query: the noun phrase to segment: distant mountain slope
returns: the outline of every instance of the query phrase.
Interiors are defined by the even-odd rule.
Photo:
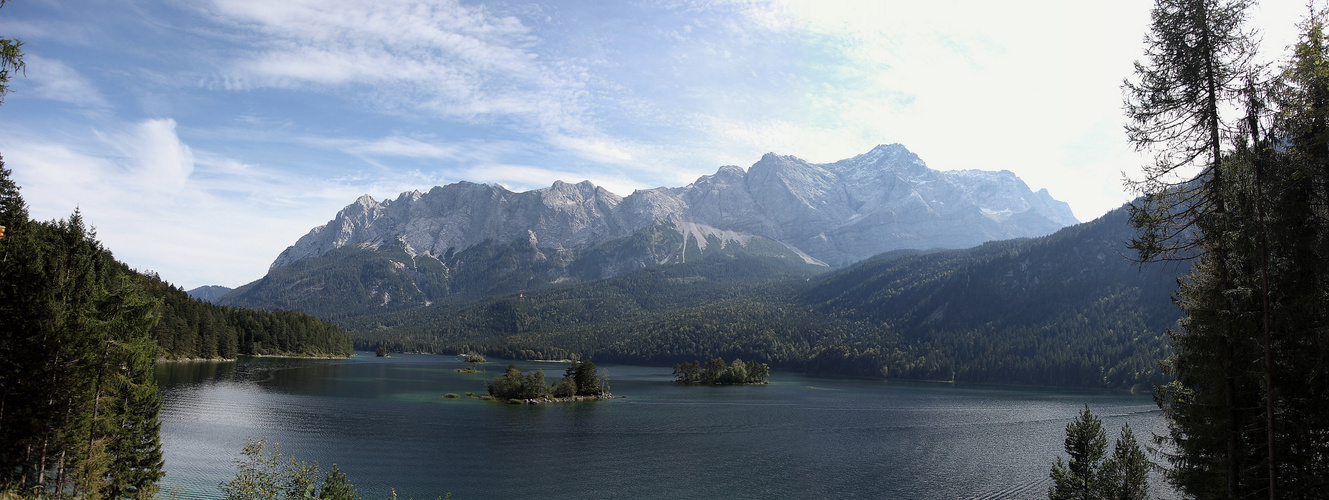
[[[1129,260],[1125,244],[1133,235],[1124,207],[1091,222],[1066,228],[1048,237],[994,242],[967,250],[907,256],[882,256],[833,274],[802,293],[801,300],[841,319],[884,325],[900,337],[946,347],[926,371],[945,370],[947,361],[955,366],[956,378],[976,380],[999,379],[1035,383],[1089,385],[1101,379],[1110,387],[1158,377],[1157,362],[1166,356],[1166,331],[1180,316],[1170,299],[1177,275],[1187,272],[1185,264],[1159,264],[1142,267]]]
[[[221,297],[232,291],[229,287],[214,285],[205,285],[187,291],[188,295],[193,298],[214,303]]]
[[[653,266],[685,263],[694,247],[698,256],[718,252],[787,257],[818,265],[843,266],[885,251],[904,248],[964,248],[995,239],[1047,234],[1076,221],[1065,204],[1052,199],[1045,190],[1035,193],[1010,172],[933,171],[901,145],[881,145],[865,155],[818,166],[794,157],[769,154],[746,170],[730,165],[685,187],[637,191],[625,199],[589,183],[555,183],[549,188],[515,193],[498,186],[462,182],[379,202],[365,195],[339,212],[332,221],[309,232],[275,259],[267,276],[217,299],[219,303],[247,307],[294,309],[333,319],[392,311],[610,277]]]
[[[232,359],[239,355],[333,356],[351,356],[351,339],[336,324],[307,314],[285,310],[272,311],[220,306],[190,296],[182,289],[162,280],[154,274],[140,274],[125,267],[125,271],[138,281],[149,294],[161,302],[160,319],[151,331],[164,357],[176,359],[204,359],[221,358]]]
[[[405,242],[373,248],[346,245],[320,256],[301,259],[289,265],[274,268],[264,278],[240,287],[218,300],[222,304],[273,309],[298,310],[337,321],[361,315],[404,310],[446,302],[454,302],[596,280],[654,266],[683,263],[718,255],[743,255],[775,258],[797,268],[816,267],[789,247],[764,238],[724,231],[693,223],[648,226],[628,236],[587,247],[562,249],[546,247],[530,232],[526,238],[499,245],[488,239],[459,252],[448,252],[437,258],[410,252]]]
[[[534,237],[547,249],[583,248],[628,236],[641,229],[657,225],[694,223],[778,241],[833,267],[848,264],[889,250],[905,248],[964,248],[995,239],[1044,235],[1077,222],[1066,204],[1052,199],[1045,190],[1034,193],[1013,173],[972,170],[943,172],[932,170],[900,144],[882,145],[865,154],[831,164],[815,165],[791,156],[766,155],[746,171],[729,165],[687,186],[637,191],[625,199],[587,182],[572,184],[557,182],[548,188],[518,193],[496,186],[464,182],[401,194],[397,199],[378,202],[366,195],[344,209],[326,225],[315,228],[282,253],[272,264],[272,270],[349,246],[373,248],[399,247],[412,256],[425,255],[438,258],[488,242],[499,245]]]
[[[343,323],[361,348],[382,345],[397,349],[442,352],[476,350],[509,357],[528,358],[583,356],[606,361],[665,364],[713,356],[736,357],[822,374],[1089,387],[1145,387],[1162,379],[1157,362],[1166,355],[1165,331],[1179,316],[1169,299],[1175,275],[1185,269],[1139,268],[1121,255],[1131,230],[1122,208],[1094,221],[1068,228],[1046,237],[995,242],[964,250],[891,252],[846,269],[817,276],[787,266],[789,261],[741,255],[718,256],[678,265],[640,270],[608,279],[527,293],[362,317]]]

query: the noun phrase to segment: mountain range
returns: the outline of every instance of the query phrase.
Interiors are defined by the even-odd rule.
[[[736,254],[715,254],[683,263],[644,269],[601,280],[347,318],[341,321],[361,350],[383,346],[396,351],[449,353],[473,351],[515,359],[562,359],[585,357],[608,362],[663,365],[717,357],[762,361],[778,369],[825,375],[1147,390],[1166,379],[1158,361],[1168,357],[1167,329],[1175,327],[1179,313],[1169,298],[1177,277],[1188,269],[1178,264],[1140,266],[1126,257],[1133,232],[1124,206],[1090,222],[1065,228],[1049,236],[996,241],[961,250],[893,250],[843,269],[831,270],[781,258]]]
[[[1124,208],[1079,225],[1065,203],[1031,190],[1010,172],[933,171],[901,145],[884,145],[853,158],[823,165],[770,153],[746,170],[729,165],[684,187],[640,190],[623,199],[586,181],[517,193],[498,186],[461,182],[380,202],[364,196],[280,254],[265,277],[216,298],[220,304],[302,311],[337,323],[351,334],[357,348],[446,353],[470,351],[517,359],[592,358],[612,362],[665,364],[715,356],[738,357],[815,374],[1097,387],[1144,387],[1163,379],[1157,361],[1167,355],[1166,331],[1178,316],[1168,297],[1181,268],[1145,270],[1125,257],[1132,231]]]
[[[293,309],[336,318],[564,284],[591,281],[716,253],[746,253],[781,257],[823,267],[841,267],[887,251],[902,249],[965,248],[990,240],[1044,235],[1077,222],[1067,205],[1042,190],[1034,192],[1010,171],[935,171],[900,144],[890,144],[852,158],[828,164],[813,164],[791,156],[767,154],[746,170],[729,165],[684,187],[639,190],[624,198],[587,182],[556,182],[549,188],[514,193],[500,186],[465,182],[405,193],[392,200],[377,201],[367,195],[341,210],[331,221],[310,231],[277,257],[265,277],[213,300],[232,305]]]
[[[767,154],[747,170],[729,165],[684,187],[639,190],[624,198],[586,181],[573,184],[558,181],[548,188],[516,193],[499,186],[464,182],[401,194],[394,200],[377,201],[366,195],[342,210],[329,224],[315,228],[278,256],[271,270],[348,246],[375,248],[398,245],[408,253],[438,258],[488,241],[500,245],[528,238],[544,249],[582,248],[625,237],[643,228],[665,224],[731,232],[738,238],[757,236],[780,242],[809,261],[840,267],[889,250],[921,248],[964,248],[992,240],[1044,235],[1077,222],[1066,203],[1053,199],[1045,189],[1034,193],[1010,171],[963,170],[942,172],[931,169],[902,145],[891,143],[852,158],[828,164],[812,164],[795,157]]]

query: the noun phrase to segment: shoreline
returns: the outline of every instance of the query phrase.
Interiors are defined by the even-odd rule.
[[[180,363],[203,362],[234,362],[238,360],[238,358],[168,358],[162,357],[155,360],[156,363]]]
[[[616,396],[612,394],[604,394],[592,396],[574,396],[559,398],[549,397],[525,399],[512,399],[502,402],[506,404],[515,404],[532,405],[549,404],[570,403],[588,401],[610,400],[613,399],[626,398],[626,396]],[[499,401],[496,397],[493,401]]]
[[[265,358],[304,359],[321,360],[330,360],[349,359],[354,355],[344,356],[321,356],[299,355],[255,355],[243,354],[233,358],[174,358],[160,357],[155,360],[156,363],[176,363],[199,362],[236,362],[242,357]]]
[[[328,360],[349,359],[354,356],[354,354],[343,356],[317,356],[309,355],[287,354],[276,355],[260,354],[245,354],[238,357],[271,358],[302,359]]]

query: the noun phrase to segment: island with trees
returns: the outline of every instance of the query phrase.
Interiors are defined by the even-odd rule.
[[[465,354],[460,355],[468,366],[453,370],[458,373],[478,373],[484,371],[478,368],[479,364],[487,363],[489,361],[483,355],[472,353]]]
[[[755,362],[745,362],[737,358],[730,364],[726,365],[723,359],[717,357],[710,360],[704,369],[699,361],[676,364],[673,371],[677,383],[687,385],[756,385],[768,383],[769,369],[768,364]]]
[[[544,371],[539,369],[524,373],[514,365],[510,364],[505,373],[484,384],[489,395],[494,399],[515,404],[536,404],[608,399],[614,398],[609,389],[607,370],[597,371],[595,364],[588,360],[575,361],[568,367],[562,380],[555,384],[546,383]]]

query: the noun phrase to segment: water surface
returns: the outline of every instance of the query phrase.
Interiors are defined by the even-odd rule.
[[[264,438],[302,460],[339,465],[366,498],[387,498],[394,488],[400,498],[433,499],[450,491],[455,499],[502,498],[937,498],[1046,498],[1049,468],[1061,451],[1065,427],[1086,403],[1103,420],[1111,443],[1122,425],[1129,422],[1142,444],[1166,426],[1149,396],[1096,392],[812,378],[776,372],[768,386],[688,387],[673,385],[669,368],[607,365],[614,393],[628,397],[610,401],[530,406],[441,397],[447,393],[483,392],[480,383],[502,372],[507,362],[489,363],[480,375],[453,372],[465,364],[450,356],[398,355],[386,359],[359,352],[347,361],[247,358],[231,363],[160,363],[157,374],[164,399],[162,436],[167,470],[162,492],[178,491],[183,498],[218,498],[247,437]],[[523,370],[544,368],[550,381],[560,377],[566,364],[518,362]]]

